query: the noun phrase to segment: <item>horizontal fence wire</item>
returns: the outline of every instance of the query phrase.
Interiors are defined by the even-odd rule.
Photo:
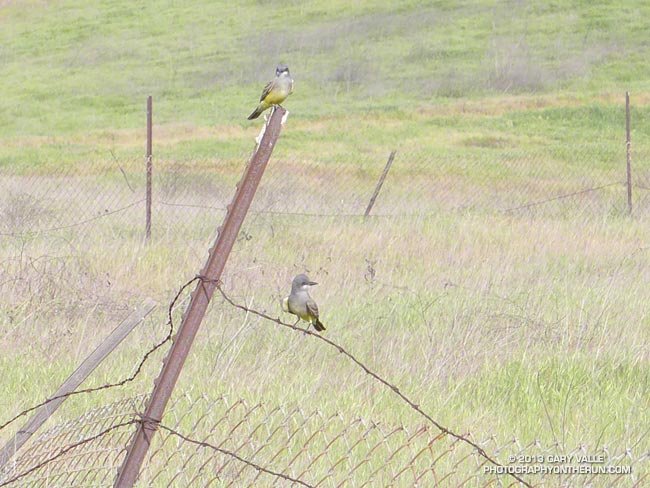
[[[625,143],[618,148],[599,144],[519,149],[484,147],[477,145],[438,153],[399,150],[371,213],[375,216],[404,216],[468,210],[551,215],[576,214],[587,216],[627,211]],[[7,235],[57,231],[76,226],[109,225],[144,233],[145,217],[146,167],[144,158],[113,159],[58,166],[49,169],[16,163],[0,169],[0,234]],[[384,168],[387,153],[383,154],[356,154],[346,159],[302,158],[278,154],[268,169],[251,209],[251,213],[317,216],[362,216]],[[247,155],[237,159],[198,161],[153,160],[152,217],[154,236],[164,237],[171,231],[188,230],[191,234],[212,227],[222,219]],[[634,214],[645,217],[650,211],[650,148],[633,146],[632,181]]]
[[[143,466],[138,486],[163,487],[192,486],[295,486],[296,479],[306,486],[332,487],[397,486],[504,486],[512,482],[505,476],[494,473],[487,462],[467,445],[441,433],[430,426],[380,422],[333,412],[328,413],[295,405],[271,405],[230,398],[226,395],[213,397],[189,391],[176,396],[168,409]],[[110,486],[135,427],[133,423],[144,406],[144,396],[140,395],[97,408],[34,437],[0,473],[0,486],[21,487]],[[502,459],[552,459],[556,456],[602,456],[600,466],[613,472],[606,480],[616,485],[617,480],[631,480],[636,487],[649,480],[650,453],[636,448],[613,453],[606,448],[591,450],[586,446],[541,445],[538,441],[523,444],[515,437],[504,439],[496,436],[477,440],[469,432],[464,433],[493,456]],[[562,476],[564,486],[593,486],[603,475],[570,473]],[[557,474],[537,474],[526,477],[535,487],[557,486]],[[76,445],[59,456],[69,445]],[[106,433],[93,439],[98,432]]]

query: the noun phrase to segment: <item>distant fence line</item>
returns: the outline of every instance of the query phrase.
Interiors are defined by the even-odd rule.
[[[631,137],[630,96],[625,92],[625,139],[618,148],[598,142],[525,149],[509,148],[489,138],[469,138],[458,148],[437,152],[424,152],[416,149],[392,151],[384,168],[385,155],[363,155],[356,153],[340,159],[297,158],[276,156],[265,177],[251,213],[271,215],[298,215],[318,217],[392,216],[419,215],[466,209],[511,213],[549,208],[552,215],[572,208],[595,214],[606,212],[627,213],[645,217],[650,212],[650,147],[634,146]],[[131,228],[141,228],[145,239],[163,228],[188,226],[188,221],[205,217],[204,211],[224,211],[237,181],[231,171],[224,171],[218,160],[195,170],[190,163],[154,158],[153,121],[153,99],[147,96],[145,159],[120,160],[112,153],[112,162],[86,162],[82,176],[73,168],[61,165],[60,170],[44,174],[31,168],[28,160],[18,166],[5,166],[0,172],[0,219],[4,224],[0,235],[18,235],[34,232],[51,232],[84,225],[112,216]]]
[[[632,167],[631,186],[626,183],[626,161],[623,144],[617,156],[607,148],[599,155],[597,145],[562,149],[571,152],[572,165],[566,166],[565,157],[554,159],[543,151],[533,152],[494,150],[464,154],[422,154],[397,151],[389,173],[382,174],[387,157],[355,156],[352,161],[323,160],[311,161],[279,156],[273,160],[263,180],[250,213],[261,215],[300,215],[316,217],[397,216],[422,215],[461,210],[509,213],[524,211],[560,214],[569,211],[598,215],[609,212],[629,213],[628,197],[633,198],[632,214],[641,218],[650,214],[650,168],[645,169],[646,161],[650,161],[650,151],[637,150],[636,162]],[[15,174],[7,167],[0,175],[1,235],[49,232],[91,224],[110,217],[126,229],[140,229],[143,237],[149,232],[155,237],[170,228],[193,226],[193,220],[220,222],[237,180],[216,161],[213,168],[197,170],[179,163],[154,159],[150,165],[138,160],[97,163],[97,169],[78,177],[72,168],[47,176],[29,173],[28,167]],[[377,183],[382,178],[383,185],[376,194]]]

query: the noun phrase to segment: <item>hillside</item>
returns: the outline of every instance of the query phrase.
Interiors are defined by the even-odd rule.
[[[144,6],[126,2],[95,4],[79,1],[54,2],[10,2],[0,7],[0,59],[3,75],[0,79],[0,131],[2,160],[17,158],[24,148],[40,147],[48,157],[70,159],[105,157],[111,140],[133,142],[134,130],[142,131],[145,96],[151,94],[155,101],[155,124],[177,128],[181,140],[168,142],[160,157],[183,155],[211,158],[242,151],[237,141],[254,129],[245,119],[279,60],[288,63],[296,82],[296,91],[287,103],[295,128],[286,143],[302,150],[321,149],[320,139],[337,139],[342,154],[360,143],[419,147],[454,146],[454,133],[475,133],[505,136],[511,145],[522,145],[592,138],[620,140],[623,93],[632,91],[636,134],[649,135],[646,106],[650,97],[650,42],[646,39],[650,6],[645,2],[552,4],[517,2],[404,2],[370,1],[352,5],[348,2],[195,2],[188,4],[153,1]],[[219,146],[206,140],[206,126],[221,134]]]

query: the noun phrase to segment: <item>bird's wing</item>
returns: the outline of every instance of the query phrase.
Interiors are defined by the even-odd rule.
[[[306,304],[309,314],[317,319],[319,318],[319,312],[318,307],[314,300],[310,298],[307,302]]]
[[[275,84],[275,80],[272,80],[267,84],[263,90],[262,94],[260,98],[260,102],[261,102],[266,98],[269,93],[273,88]]]

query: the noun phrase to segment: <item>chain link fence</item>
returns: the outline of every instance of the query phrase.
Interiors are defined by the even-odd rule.
[[[622,351],[644,342],[640,331],[613,337],[601,331],[611,323],[632,323],[644,304],[644,291],[633,290],[640,298],[632,306],[621,290],[631,283],[641,288],[648,279],[643,255],[630,256],[627,246],[608,253],[577,282],[576,293],[588,288],[577,303],[559,306],[553,278],[544,282],[534,264],[522,271],[507,262],[518,254],[489,256],[494,269],[482,266],[483,257],[446,243],[439,262],[421,260],[421,252],[401,257],[400,250],[378,251],[408,237],[416,241],[426,216],[475,215],[486,221],[495,216],[572,222],[628,215],[624,149],[599,144],[517,150],[498,147],[498,141],[467,140],[464,148],[437,154],[399,149],[370,215],[374,237],[357,230],[391,151],[353,154],[349,159],[299,158],[279,151],[272,157],[223,279],[240,303],[253,302],[274,315],[293,274],[307,270],[334,284],[317,292],[329,327],[393,378],[408,378],[424,392],[433,379],[447,385],[479,373],[484,350],[494,348],[497,359],[506,357],[510,348],[564,347],[570,343],[598,352],[604,337]],[[138,259],[147,259],[165,288],[156,299],[169,304],[169,295],[204,260],[206,247],[224,215],[248,156],[233,160],[158,160],[154,153],[151,247],[138,247],[145,240],[146,184],[145,158],[115,159],[53,169],[11,166],[0,169],[1,298],[0,342],[17,337],[36,343],[46,336],[51,350],[75,349],[100,329],[81,329],[88,324],[105,324],[124,316],[129,304],[143,300],[147,283],[130,283]],[[233,386],[244,377],[261,403],[193,393],[179,395],[165,416],[142,473],[141,486],[291,486],[291,481],[259,470],[217,449],[222,449],[278,473],[321,486],[510,486],[511,478],[485,470],[487,465],[470,447],[402,416],[379,411],[383,420],[349,411],[318,410],[310,397],[300,406],[268,400],[269,391],[258,384],[289,376],[297,359],[328,365],[336,378],[351,378],[354,373],[317,348],[276,334],[257,320],[243,319],[218,298],[209,313],[198,347],[208,348],[211,363],[197,368],[206,375],[192,379],[201,385],[216,381]],[[13,480],[8,486],[110,486],[145,400],[138,396],[89,411],[38,436],[0,473],[0,485]],[[631,466],[631,474],[602,476],[562,475],[565,486],[597,486],[601,480],[638,487],[648,482],[648,455],[640,445],[625,451],[619,438],[611,452],[598,445],[548,445],[511,438],[479,423],[472,439],[505,465],[509,456],[579,453],[603,454],[606,466]],[[650,150],[634,146],[632,166],[633,220],[644,221],[650,208]],[[299,240],[304,228],[323,237],[325,247],[310,257]],[[353,255],[354,249],[325,250],[339,234],[351,239],[355,247],[375,238],[378,243]],[[161,317],[147,321],[146,343],[164,333]],[[538,474],[529,479],[538,486],[558,486],[558,476]],[[314,375],[320,388],[335,388],[338,380]],[[349,299],[356,292],[354,307],[337,313],[335,305]],[[393,361],[401,352],[396,343],[415,354],[406,362]],[[510,287],[492,291],[492,276],[497,275]],[[426,293],[403,277],[428,285]],[[358,378],[353,383],[371,392],[373,388]],[[399,339],[391,332],[396,323],[404,333]],[[137,391],[149,391],[151,377]],[[462,271],[451,274],[441,263]],[[127,268],[117,280],[114,276],[118,268]],[[634,225],[624,217],[620,226]]]
[[[290,479],[302,480],[308,486],[332,487],[395,486],[509,486],[510,480],[474,452],[469,446],[438,432],[430,426],[380,422],[294,406],[252,403],[222,395],[216,398],[188,392],[177,396],[169,408],[150,449],[137,486],[158,487],[193,486],[296,486]],[[134,426],[124,422],[137,417],[143,406],[144,396],[125,399],[88,412],[38,435],[0,473],[0,487],[107,486],[112,482]],[[588,455],[603,458],[596,466],[611,472],[607,479],[612,486],[624,479],[638,487],[649,480],[650,453],[632,449],[621,452],[611,452],[605,448],[591,450],[589,446],[543,446],[538,442],[523,444],[515,437],[476,439],[465,433],[487,452],[507,465],[532,466],[543,463],[507,460],[546,459],[563,455],[572,458]],[[561,477],[563,486],[591,486],[602,474],[567,473]],[[525,477],[534,487],[557,486],[558,474],[542,473]],[[260,466],[277,474],[262,471],[254,466]]]
[[[137,397],[117,401],[89,411],[75,419],[71,419],[35,436],[18,454],[0,469],[0,486],[58,487],[85,486],[109,486],[120,465],[132,432],[122,424],[132,418],[135,412],[142,411],[146,397],[142,395]]]
[[[479,147],[485,143],[477,139],[477,146],[435,154],[399,150],[370,215],[398,217],[456,211],[468,211],[587,217],[628,212],[624,142],[619,149],[597,144],[518,150]],[[76,227],[90,228],[94,225],[111,225],[125,232],[145,232],[146,172],[144,159],[114,160],[108,162],[89,162],[81,167],[74,165],[47,173],[29,167],[4,167],[0,175],[0,208],[3,235],[50,232]],[[252,213],[258,215],[363,216],[388,156],[384,154],[351,154],[347,160],[301,159],[280,154],[272,160],[253,204]],[[154,237],[179,232],[203,231],[221,220],[247,157],[243,154],[239,161],[170,161],[153,159],[152,216]],[[650,149],[634,147],[632,174],[633,216],[645,218],[650,208]]]

